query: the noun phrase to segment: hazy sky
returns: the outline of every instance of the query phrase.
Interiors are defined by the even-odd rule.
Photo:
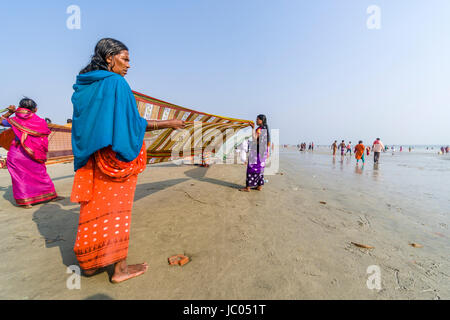
[[[372,140],[378,136],[387,144],[450,144],[450,93],[449,86],[450,64],[450,0],[315,0],[272,0],[236,0],[80,1],[16,1],[0,2],[1,67],[0,90],[0,108],[16,103],[25,95],[35,99],[39,106],[39,116],[51,118],[54,123],[63,123],[72,116],[72,86],[80,69],[88,63],[96,42],[103,37],[117,38],[129,46],[132,66],[126,78],[133,89],[151,96],[200,111],[237,118],[254,119],[259,112],[266,114],[271,128],[280,130],[281,143],[314,142],[318,144],[330,144],[334,139]],[[66,27],[67,7],[74,4],[81,8],[81,30],[71,30]],[[366,11],[370,4],[381,8],[381,30],[368,30],[366,23],[370,15]]]

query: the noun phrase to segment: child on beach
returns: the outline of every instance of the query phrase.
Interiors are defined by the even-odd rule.
[[[366,148],[367,152],[367,156],[371,155],[370,154],[371,149],[370,146],[367,146]]]
[[[362,160],[363,167],[365,163],[364,156],[365,146],[363,145],[363,141],[360,140],[358,144],[358,145],[355,146],[355,151],[354,149],[355,155],[356,160],[357,158],[357,166],[359,162],[359,160]]]

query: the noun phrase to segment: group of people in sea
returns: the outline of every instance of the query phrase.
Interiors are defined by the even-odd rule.
[[[310,142],[308,145],[308,149],[306,148],[307,144],[308,143],[304,142],[302,143],[298,145],[297,144],[297,149],[298,147],[299,151],[306,151],[306,150],[310,151],[314,151],[314,142]]]
[[[440,154],[448,154],[450,151],[450,146],[445,146],[447,147],[442,146],[440,149]]]
[[[74,92],[71,99],[73,106],[73,118],[66,124],[72,128],[72,147],[75,173],[70,201],[80,204],[80,212],[74,251],[85,276],[90,276],[105,271],[107,266],[114,265],[114,271],[110,282],[118,283],[145,273],[149,267],[146,262],[129,266],[127,260],[132,209],[138,174],[145,170],[147,162],[147,153],[145,149],[144,136],[146,132],[166,128],[181,129],[185,127],[185,122],[179,119],[165,120],[146,120],[139,115],[135,99],[130,87],[124,77],[130,67],[128,48],[120,41],[106,37],[97,43],[90,63],[80,71],[73,86]],[[13,136],[9,146],[6,141],[0,141],[0,145],[8,149],[7,168],[11,176],[13,193],[17,205],[28,208],[35,204],[63,199],[57,195],[54,185],[46,170],[50,118],[44,119],[37,116],[37,103],[29,98],[24,98],[19,103],[19,107],[10,106],[0,120],[1,125],[12,128]],[[256,119],[257,129],[251,122],[253,139],[249,148],[245,187],[238,190],[248,192],[252,189],[261,190],[264,183],[264,168],[269,155],[270,138],[266,115],[259,114]],[[206,165],[209,161],[207,154],[201,162]]]
[[[333,157],[335,157],[338,150],[340,150],[341,156],[342,157],[346,156],[348,153],[351,157],[353,151],[358,164],[361,159],[362,165],[366,164],[365,163],[365,153],[368,157],[372,151],[374,154],[374,162],[376,165],[379,161],[380,154],[383,150],[385,153],[386,148],[381,141],[380,138],[376,138],[376,140],[372,144],[372,146],[365,146],[362,140],[359,140],[357,145],[352,149],[352,144],[350,140],[347,144],[343,139],[339,145],[336,139],[331,146],[331,148],[333,153]]]

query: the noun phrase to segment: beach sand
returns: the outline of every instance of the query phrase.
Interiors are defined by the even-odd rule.
[[[338,198],[335,191],[324,188],[320,179],[295,168],[290,159],[281,155],[280,174],[266,177],[269,181],[261,192],[244,193],[236,190],[245,183],[245,166],[237,164],[229,165],[213,165],[209,169],[188,165],[151,165],[139,178],[134,202],[128,263],[148,262],[149,270],[144,275],[119,284],[111,284],[107,272],[89,278],[81,277],[81,289],[69,290],[66,286],[68,265],[78,265],[73,250],[77,227],[79,206],[69,201],[73,178],[73,163],[48,166],[48,171],[54,182],[59,195],[67,197],[63,201],[38,205],[28,211],[14,206],[10,178],[7,170],[0,170],[0,256],[0,299],[450,299],[450,268],[448,252],[438,247],[443,243],[448,243],[448,228],[434,238],[421,238],[422,248],[413,248],[408,243],[418,241],[413,234],[429,232],[402,216],[392,219],[389,224],[401,225],[405,232],[394,232],[384,224],[383,215],[371,214],[370,206],[377,206],[373,202],[355,198],[354,194],[342,187]],[[381,290],[369,290],[366,283],[369,276],[366,269],[372,265],[379,266],[381,271]],[[191,261],[182,267],[168,265],[167,258],[180,253],[190,256]],[[371,245],[375,249],[365,249],[354,246],[351,242]]]

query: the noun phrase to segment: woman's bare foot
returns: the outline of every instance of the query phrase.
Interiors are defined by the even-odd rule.
[[[147,263],[143,263],[134,265],[128,265],[126,264],[126,260],[123,260],[115,264],[115,269],[114,274],[111,279],[111,282],[115,283],[119,283],[138,276],[143,274],[144,273],[148,270],[148,265]]]
[[[250,188],[248,187],[244,188],[239,189],[239,191],[250,192]]]
[[[258,186],[256,189],[256,190],[261,191],[262,190],[262,186]]]
[[[26,209],[30,209],[33,207],[29,204],[27,205],[21,205],[22,208]]]

